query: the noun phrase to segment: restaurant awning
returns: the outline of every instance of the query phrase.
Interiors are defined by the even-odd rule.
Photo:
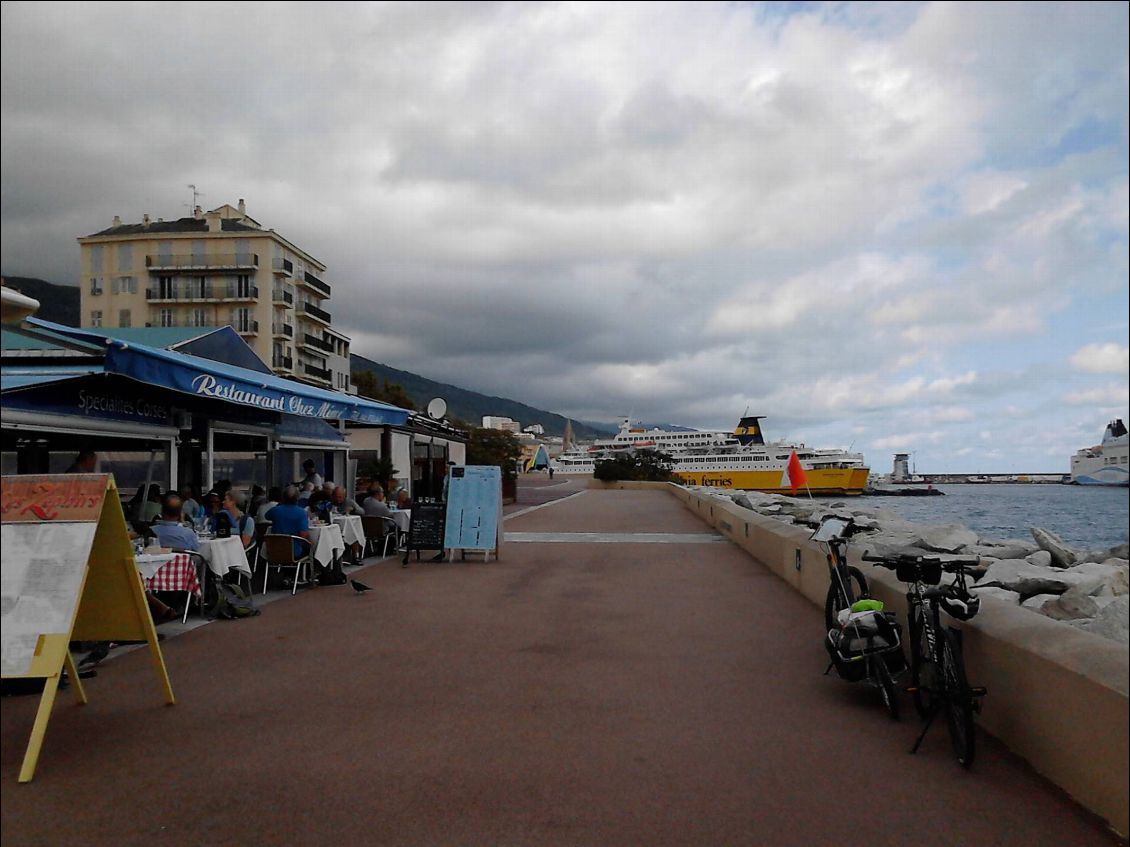
[[[185,354],[107,338],[105,371],[191,395],[218,399],[242,406],[304,417],[353,421],[374,424],[401,425],[408,419],[408,410],[360,397],[326,390],[278,377]]]
[[[296,381],[177,351],[168,350],[107,336],[114,330],[78,329],[32,318],[25,322],[39,329],[100,346],[105,350],[103,369],[106,374],[117,374],[145,383],[196,396],[217,399],[242,407],[323,420],[341,420],[380,425],[403,425],[411,412],[390,404],[307,385]]]
[[[5,368],[0,376],[0,391],[4,392],[37,387],[61,381],[104,373],[100,364],[81,367],[47,367]]]

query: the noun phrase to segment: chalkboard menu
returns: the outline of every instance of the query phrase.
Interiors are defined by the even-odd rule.
[[[444,534],[446,518],[446,508],[445,504],[417,503],[412,506],[407,543],[405,549],[405,562],[410,551],[418,550],[442,550],[444,546]]]

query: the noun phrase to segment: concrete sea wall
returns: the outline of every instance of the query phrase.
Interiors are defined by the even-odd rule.
[[[1130,789],[1128,718],[1130,714],[1130,654],[1126,647],[990,597],[982,597],[982,612],[969,623],[950,622],[962,629],[965,660],[970,681],[989,690],[977,723],[1110,825],[1124,838],[1130,831],[1128,800]],[[668,483],[594,483],[593,488],[664,488],[709,524],[822,609],[829,580],[824,550],[807,539],[811,531],[758,515],[737,505]],[[905,591],[892,572],[860,562],[855,551],[849,557],[866,575],[874,595],[906,620]]]

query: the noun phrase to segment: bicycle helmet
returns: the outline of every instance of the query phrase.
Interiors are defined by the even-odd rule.
[[[939,598],[939,605],[950,616],[961,621],[967,621],[973,618],[979,611],[980,601],[979,597],[967,592],[961,592],[952,587],[944,591]]]

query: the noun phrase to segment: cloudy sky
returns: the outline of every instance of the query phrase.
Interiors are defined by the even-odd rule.
[[[919,471],[1067,471],[1070,452],[1097,441],[1106,422],[1128,407],[1128,7],[1126,3],[914,4],[227,4],[79,5],[5,2],[2,7],[2,272],[77,284],[78,237],[122,220],[183,215],[195,182],[207,208],[246,197],[249,213],[327,263],[335,323],[353,336],[353,351],[427,376],[595,421],[632,416],[702,427],[730,427],[744,410],[767,415],[767,433],[862,450],[878,470],[889,470],[892,451],[914,451]]]

